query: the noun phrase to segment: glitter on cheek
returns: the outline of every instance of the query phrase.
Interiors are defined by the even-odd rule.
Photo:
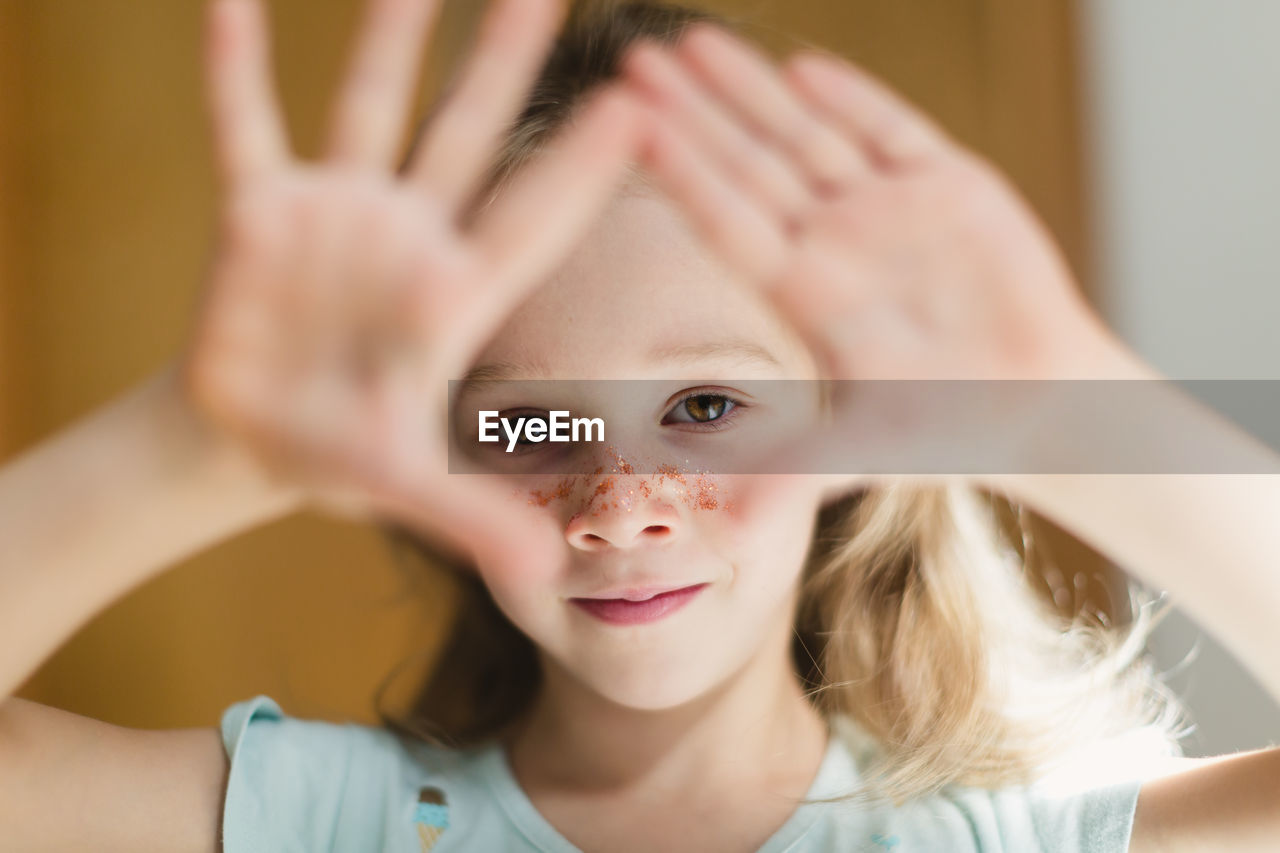
[[[615,465],[618,469],[618,473],[629,475],[634,473],[634,469],[632,465],[624,459],[614,446],[608,446],[607,451],[614,458]]]
[[[716,496],[718,488],[715,484],[708,481],[706,477],[700,475],[697,480],[697,491],[696,504],[699,509],[713,510],[718,508],[718,502]]]
[[[568,497],[572,488],[572,484],[570,478],[563,478],[552,491],[545,493],[540,490],[531,490],[528,502],[531,505],[536,505],[540,507],[544,507],[554,500],[564,499]]]
[[[696,510],[734,509],[730,501],[724,499],[720,492],[720,486],[709,476],[710,472],[696,470],[692,471],[686,466],[663,465],[658,468],[658,486],[664,485],[668,479],[672,481],[686,504]],[[690,488],[689,479],[692,475],[694,482]]]

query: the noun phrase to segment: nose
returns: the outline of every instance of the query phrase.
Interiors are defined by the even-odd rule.
[[[582,551],[595,552],[614,548],[623,549],[666,544],[677,536],[681,527],[681,519],[674,503],[665,499],[661,491],[648,482],[649,478],[626,476],[613,476],[600,483],[585,507],[570,519],[565,530],[566,539],[571,546]]]

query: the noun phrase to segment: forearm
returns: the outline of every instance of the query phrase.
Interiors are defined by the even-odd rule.
[[[174,389],[174,376],[167,368],[68,428],[10,460],[0,471],[0,695],[8,696],[77,629],[114,600],[172,564],[242,530],[292,511],[298,505],[296,496],[267,482],[238,450],[214,437],[184,405]]]
[[[1167,590],[1188,614],[1227,646],[1280,702],[1280,563],[1280,478],[1273,476],[1056,476],[1024,479],[1018,492],[1037,508],[1113,559],[1120,567],[1153,586]]]
[[[1187,471],[1188,451],[1197,454],[1191,461],[1213,460],[1229,474],[1109,474],[1067,475],[1029,474],[994,478],[994,485],[1025,501],[1099,550],[1137,578],[1169,593],[1190,616],[1227,646],[1280,702],[1280,655],[1276,654],[1280,633],[1280,456],[1169,385],[1168,391],[1144,392],[1146,401],[1163,400],[1144,410],[1143,426],[1152,436],[1143,464],[1155,464],[1160,454],[1169,455],[1167,471]],[[1130,361],[1117,369],[1122,378],[1155,379],[1159,375]],[[1167,435],[1177,432],[1196,439],[1191,449],[1164,441]]]

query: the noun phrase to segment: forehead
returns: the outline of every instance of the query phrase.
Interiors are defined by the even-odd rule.
[[[701,243],[676,208],[658,193],[637,189],[616,195],[555,274],[523,303],[481,353],[476,362],[526,365],[556,378],[604,378],[633,370],[641,374],[653,350],[724,342],[751,343],[772,353],[789,373],[803,371],[808,363],[807,350],[764,297],[727,270]]]

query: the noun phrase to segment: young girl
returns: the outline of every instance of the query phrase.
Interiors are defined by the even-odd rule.
[[[833,57],[803,54],[779,70],[729,32],[694,13],[640,2],[572,17],[546,59],[559,18],[552,0],[505,0],[494,7],[464,74],[398,171],[395,155],[431,2],[373,0],[321,164],[292,163],[269,85],[265,32],[256,0],[217,0],[211,8],[210,95],[226,197],[219,245],[190,348],[151,382],[7,465],[0,477],[0,678],[7,695],[90,615],[186,554],[307,504],[382,522],[406,543],[452,558],[475,592],[414,719],[388,729],[294,719],[266,695],[232,705],[216,730],[130,731],[10,697],[0,709],[0,850],[670,851],[1271,850],[1280,834],[1280,754],[1271,749],[1214,762],[1142,759],[1177,753],[1170,704],[1136,658],[1151,621],[1145,607],[1128,633],[1056,623],[1023,581],[1018,551],[1001,548],[982,489],[998,490],[1059,520],[1149,582],[1172,591],[1280,696],[1270,623],[1280,601],[1277,479],[990,475],[965,481],[693,471],[683,459],[752,446],[821,398],[771,397],[769,379],[1156,378],[1086,310],[1053,246],[999,177],[862,72]],[[564,475],[527,448],[499,477],[449,473],[478,450],[450,456],[448,417],[478,411],[532,414],[563,408],[588,411],[609,425],[609,445],[582,447],[588,473]],[[1221,427],[1213,435],[1271,473],[1277,460]],[[629,383],[519,383],[529,378],[649,380]],[[1168,415],[1212,421],[1171,396]]]

